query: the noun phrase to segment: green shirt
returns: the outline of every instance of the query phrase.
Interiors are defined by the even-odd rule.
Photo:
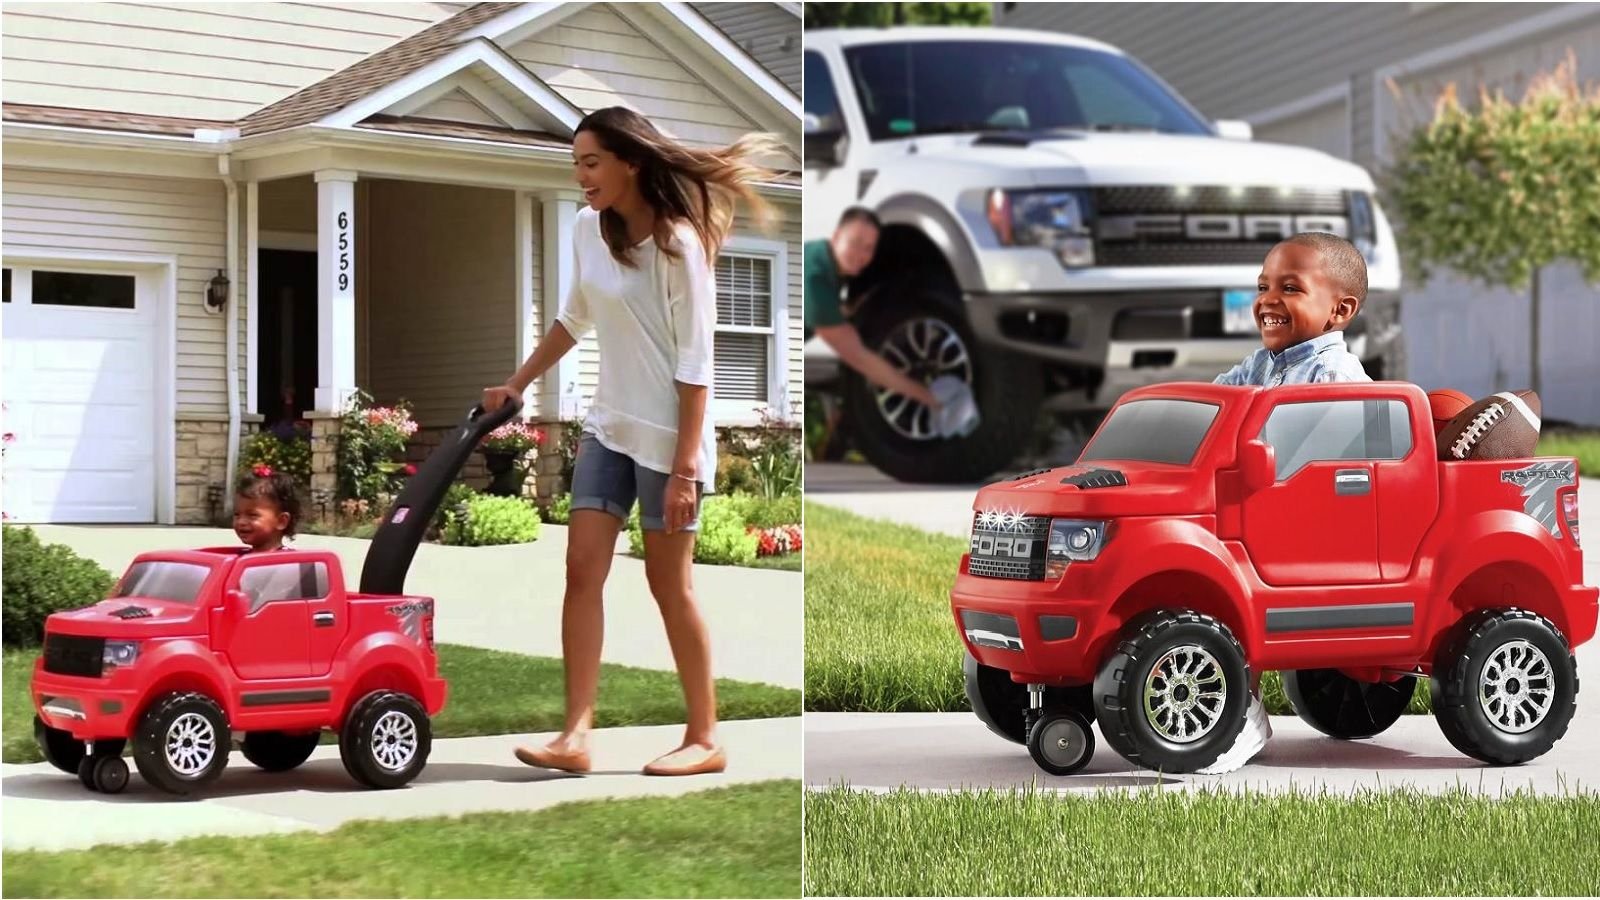
[[[809,340],[816,328],[846,324],[846,320],[841,305],[842,282],[828,240],[815,240],[804,244],[804,335]]]

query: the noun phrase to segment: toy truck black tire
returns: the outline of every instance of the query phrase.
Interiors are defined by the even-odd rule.
[[[289,771],[303,764],[318,746],[321,734],[317,731],[302,733],[290,733],[279,731],[258,731],[247,733],[241,743],[241,750],[246,759],[263,771],[274,772]]]
[[[1215,618],[1190,611],[1153,611],[1135,618],[1126,626],[1117,643],[1101,665],[1094,683],[1094,698],[1097,720],[1106,743],[1129,761],[1149,769],[1171,773],[1191,773],[1211,765],[1230,748],[1244,727],[1250,694],[1250,672],[1242,649],[1228,628]],[[1153,668],[1163,664],[1168,654],[1181,647],[1198,647],[1210,658],[1225,683],[1220,704],[1204,712],[1211,724],[1201,737],[1185,742],[1171,740],[1160,733],[1145,712],[1146,684]]]
[[[69,774],[78,774],[80,764],[87,754],[83,742],[72,737],[69,732],[47,726],[37,714],[33,721],[34,737],[46,761],[56,768]]]
[[[1029,699],[1026,685],[1014,682],[1006,671],[981,664],[969,653],[964,653],[963,668],[966,696],[975,715],[995,735],[1018,744],[1027,744],[1029,731],[1027,716]],[[1076,711],[1092,723],[1094,716],[1092,689],[1088,684],[1074,687],[1046,687],[1044,699],[1044,709],[1051,710],[1066,708]]]
[[[214,700],[198,692],[177,692],[158,697],[140,718],[132,740],[135,765],[146,782],[168,793],[183,795],[191,793],[220,777],[226,767],[231,747],[231,731],[224,711]]]
[[[1339,739],[1363,739],[1375,736],[1395,724],[1404,713],[1415,690],[1416,677],[1408,675],[1393,682],[1368,683],[1355,680],[1334,669],[1312,669],[1282,672],[1285,694],[1296,714],[1305,722],[1324,734]]]
[[[1544,755],[1565,733],[1576,710],[1577,681],[1576,662],[1566,637],[1547,619],[1524,609],[1483,610],[1464,619],[1437,655],[1430,687],[1435,716],[1445,737],[1463,754],[1494,765],[1516,765]],[[1526,702],[1494,703],[1497,697],[1527,697]]]
[[[421,773],[431,750],[431,723],[422,704],[409,695],[394,691],[380,690],[364,695],[352,708],[340,733],[341,760],[350,776],[365,786],[380,789],[401,788]]]

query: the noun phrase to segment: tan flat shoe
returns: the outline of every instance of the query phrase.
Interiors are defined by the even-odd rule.
[[[698,745],[679,748],[656,759],[644,767],[643,771],[645,775],[668,776],[676,776],[719,773],[726,769],[726,755],[724,749],[719,746],[708,750]]]
[[[561,752],[548,747],[530,748],[519,746],[514,751],[516,758],[527,765],[575,773],[585,773],[591,770],[591,760],[588,751]]]

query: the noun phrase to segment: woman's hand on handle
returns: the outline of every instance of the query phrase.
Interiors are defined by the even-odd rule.
[[[484,389],[481,405],[486,413],[493,413],[503,405],[520,402],[521,392],[509,384],[504,384]]]

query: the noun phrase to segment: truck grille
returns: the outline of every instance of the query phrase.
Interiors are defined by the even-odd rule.
[[[1044,578],[1050,518],[1046,516],[1014,516],[996,523],[984,513],[976,513],[974,519],[967,572],[975,576],[1021,580],[1040,580]]]
[[[1107,266],[1153,266],[1258,264],[1277,241],[1299,231],[1318,230],[1348,236],[1350,230],[1348,193],[1339,189],[1197,186],[1182,188],[1167,186],[1114,186],[1094,189],[1096,263]]]
[[[46,633],[43,657],[45,671],[49,673],[85,677],[99,677],[103,674],[104,638]]]

